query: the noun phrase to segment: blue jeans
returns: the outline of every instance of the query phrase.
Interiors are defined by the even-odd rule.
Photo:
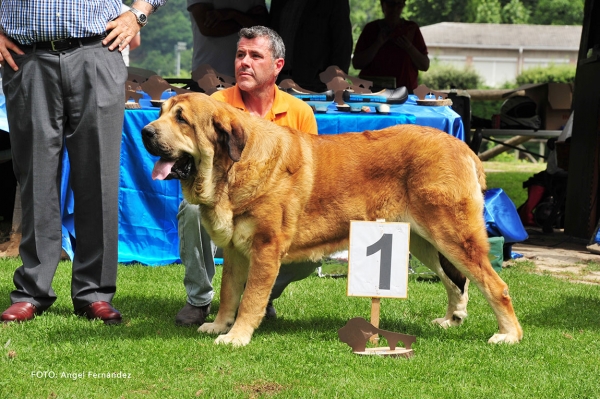
[[[178,228],[180,243],[180,258],[185,267],[184,284],[188,297],[187,301],[192,305],[198,307],[210,304],[213,298],[214,292],[212,282],[215,272],[214,255],[217,249],[207,232],[200,224],[200,210],[198,205],[189,204],[185,199],[180,203],[178,214]]]

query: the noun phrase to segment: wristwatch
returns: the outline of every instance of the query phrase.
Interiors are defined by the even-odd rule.
[[[147,15],[145,14],[133,7],[130,7],[129,11],[130,11],[136,16],[137,22],[141,27],[144,27],[147,23]]]

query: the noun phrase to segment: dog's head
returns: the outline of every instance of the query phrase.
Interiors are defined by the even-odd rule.
[[[142,129],[142,137],[145,148],[151,154],[161,158],[156,162],[152,175],[152,179],[174,179],[187,180],[195,177],[202,165],[211,166],[216,158],[227,158],[229,162],[236,162],[240,160],[247,138],[240,119],[244,113],[227,104],[220,102],[200,93],[186,93],[171,98],[162,105],[159,118]]]

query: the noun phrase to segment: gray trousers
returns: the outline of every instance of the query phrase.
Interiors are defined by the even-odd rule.
[[[22,206],[22,238],[19,250],[23,265],[16,270],[13,279],[16,289],[10,294],[12,302],[30,302],[40,310],[45,310],[57,299],[52,287],[52,282],[61,254],[61,155],[66,144],[70,165],[70,184],[74,194],[76,245],[72,268],[71,295],[75,310],[95,301],[111,301],[116,289],[118,250],[118,201],[121,135],[124,115],[126,68],[119,51],[110,52],[100,41],[58,53],[24,47],[25,55],[11,54],[20,68],[16,72],[8,67],[3,68],[3,85],[6,101],[14,172],[20,185]]]
[[[178,228],[180,243],[180,258],[185,267],[184,284],[188,296],[187,301],[193,306],[204,306],[212,302],[214,294],[212,282],[215,272],[214,256],[216,249],[209,236],[200,223],[200,206],[190,204],[184,199],[180,205],[178,215]],[[300,262],[289,264],[281,265],[280,271],[272,290],[270,300],[277,299],[291,282],[303,279],[311,275],[320,264],[313,262]]]

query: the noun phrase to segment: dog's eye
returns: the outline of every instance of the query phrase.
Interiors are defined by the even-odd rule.
[[[176,121],[179,123],[183,123],[187,124],[187,121],[183,118],[182,114],[182,110],[180,108],[176,113]]]

